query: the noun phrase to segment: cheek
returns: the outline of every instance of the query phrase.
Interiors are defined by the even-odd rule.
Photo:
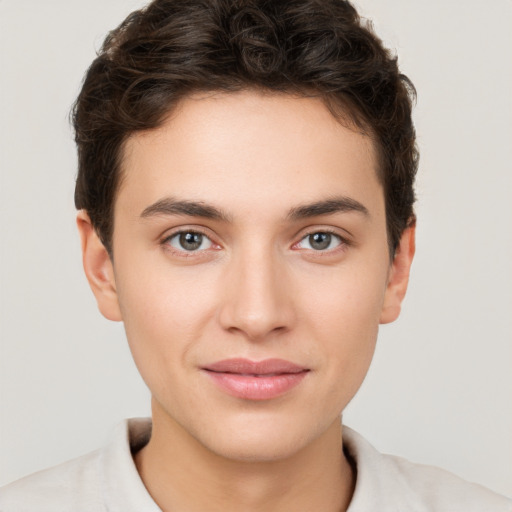
[[[119,282],[123,284],[118,290],[119,301],[128,341],[135,361],[142,375],[147,382],[145,374],[160,368],[169,370],[181,366],[191,348],[211,320],[214,310],[215,285],[213,276],[208,277],[207,273],[200,274],[198,270],[191,267],[184,267],[177,270],[167,265],[156,262],[143,266],[119,265]],[[137,268],[137,272],[128,272],[128,267]]]
[[[374,351],[378,333],[380,316],[385,294],[387,270],[383,265],[370,266],[364,265],[361,270],[355,267],[346,272],[340,267],[339,272],[330,272],[329,279],[325,279],[323,288],[309,285],[310,293],[300,292],[296,296],[307,297],[307,302],[303,302],[303,320],[307,325],[310,337],[322,345],[322,363],[327,370],[326,381],[331,393],[344,405],[352,398],[362,382],[369,368]],[[308,284],[323,282],[319,275]],[[341,392],[343,397],[338,397]]]
[[[301,289],[295,291],[295,296],[303,298],[302,303],[302,308],[305,312],[304,319],[310,319],[319,328],[323,328],[331,331],[330,339],[343,338],[350,339],[365,338],[364,334],[367,330],[375,334],[377,328],[385,296],[387,277],[387,268],[384,264],[367,265],[364,261],[359,265],[342,265],[338,268],[319,269],[315,272],[303,273],[301,280]]]

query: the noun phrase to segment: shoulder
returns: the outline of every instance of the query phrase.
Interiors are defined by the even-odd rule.
[[[98,467],[100,463],[101,452],[97,451],[23,478],[0,489],[0,511],[5,512],[68,512],[83,512],[93,510],[100,512],[105,510],[102,501]]]
[[[118,510],[124,512],[161,512],[147,492],[134,464],[132,454],[147,443],[151,434],[151,420],[144,418],[126,420],[117,427],[109,444],[99,450],[57,466],[26,477],[0,489],[0,512],[104,512],[108,510]]]
[[[500,512],[512,512],[512,500],[496,493],[478,484],[467,481],[445,470],[428,465],[416,464],[399,457],[387,455],[383,455],[384,462],[390,473],[396,475],[414,494],[419,501],[428,505],[429,509],[442,511],[447,510],[466,512],[481,512],[485,510]]]
[[[512,512],[512,500],[495,493],[480,485],[466,481],[447,471],[436,467],[413,463],[400,457],[382,454],[356,432],[344,427],[344,447],[356,464],[357,476],[355,493],[349,512],[365,512],[378,505],[377,509],[383,512],[399,511],[416,512],[446,512],[481,512],[485,511],[502,512]]]

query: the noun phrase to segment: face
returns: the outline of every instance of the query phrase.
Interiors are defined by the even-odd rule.
[[[393,320],[397,316],[409,269],[389,261],[383,191],[376,172],[375,152],[369,138],[338,123],[319,100],[247,92],[196,96],[186,99],[159,129],[133,135],[125,146],[122,183],[116,200],[113,246],[114,264],[91,241],[94,234],[83,220],[84,262],[102,313],[111,319],[124,321],[129,344],[137,365],[153,396],[154,420],[176,426],[216,454],[236,460],[267,460],[285,457],[318,439],[334,424],[363,381],[373,355],[379,323]],[[88,265],[88,245],[96,255]]]

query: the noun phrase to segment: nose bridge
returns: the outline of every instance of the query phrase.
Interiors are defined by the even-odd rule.
[[[293,320],[292,303],[287,284],[285,262],[270,244],[264,244],[253,241],[234,253],[226,274],[226,292],[221,313],[221,322],[224,328],[233,331],[241,332],[250,339],[259,339],[273,332],[286,330],[290,327]]]

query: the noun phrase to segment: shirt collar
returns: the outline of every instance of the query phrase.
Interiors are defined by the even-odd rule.
[[[343,426],[343,441],[344,449],[355,465],[357,473],[355,491],[347,512],[367,512],[371,511],[388,512],[427,512],[426,506],[420,503],[416,494],[408,484],[405,477],[391,460],[391,456],[386,456],[377,451],[372,445],[356,432],[348,427]]]
[[[110,512],[162,512],[150,496],[137,471],[133,458],[132,453],[143,447],[149,440],[151,433],[151,420],[147,418],[135,418],[122,422],[116,429],[112,442],[102,451],[100,463],[101,467],[100,474],[102,478],[103,494],[105,501],[106,509]]]
[[[427,512],[425,506],[420,503],[396,465],[391,462],[389,456],[383,455],[359,434],[348,427],[343,426],[343,443],[345,452],[352,460],[356,468],[356,484],[354,494],[347,512],[372,512],[377,510],[381,512]],[[101,453],[100,459],[102,484],[106,508],[111,512],[162,512],[147,491],[137,471],[132,454],[147,444],[151,435],[151,418],[134,418],[121,423],[115,431],[113,441]]]

